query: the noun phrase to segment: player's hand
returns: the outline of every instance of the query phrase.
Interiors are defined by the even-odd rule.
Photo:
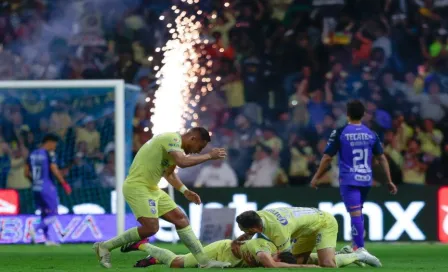
[[[201,199],[199,195],[192,191],[188,190],[187,189],[184,193],[184,195],[189,201],[194,203],[198,205],[201,204]]]
[[[61,184],[63,185],[62,186],[67,195],[70,195],[72,191],[71,186],[66,182]]]
[[[227,157],[227,153],[225,149],[223,148],[214,148],[207,154],[209,154],[212,160],[223,159]]]
[[[311,187],[315,189],[318,189],[318,183],[317,179],[313,178],[310,184]]]
[[[393,195],[397,194],[398,190],[396,186],[393,182],[391,182],[387,184],[389,191],[392,195]]]

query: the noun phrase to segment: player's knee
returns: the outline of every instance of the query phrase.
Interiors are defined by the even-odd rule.
[[[170,266],[170,268],[183,268],[184,264],[183,258],[176,257],[171,263]]]
[[[159,226],[158,219],[154,220],[154,219],[139,218],[139,220],[138,220],[141,225],[141,227],[139,229],[139,233],[141,237],[142,238],[146,238],[151,236],[158,232],[159,228]]]
[[[319,262],[319,266],[327,268],[336,268],[337,266],[334,260],[328,259],[330,260],[324,260]]]
[[[173,221],[172,223],[175,225],[176,229],[182,229],[188,226],[189,226],[189,221],[187,217],[183,214],[182,214],[177,217]]]
[[[362,216],[362,212],[361,209],[358,209],[350,211],[350,216],[353,217],[357,217]]]

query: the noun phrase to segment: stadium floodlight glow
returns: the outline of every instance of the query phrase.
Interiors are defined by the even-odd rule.
[[[117,233],[120,234],[124,232],[125,228],[125,203],[122,191],[122,186],[125,179],[126,155],[125,122],[125,109],[126,105],[125,100],[125,82],[122,80],[26,80],[22,81],[0,81],[0,89],[17,89],[33,91],[37,89],[51,91],[54,89],[70,89],[93,88],[109,88],[114,90],[114,106],[115,114],[114,118],[115,124],[115,168],[116,190],[117,195],[116,200],[116,205]],[[134,91],[140,91],[140,88],[132,85],[126,85],[126,88]]]

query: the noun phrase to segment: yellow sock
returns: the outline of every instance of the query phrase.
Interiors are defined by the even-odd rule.
[[[172,261],[177,257],[174,253],[166,249],[160,248],[152,245],[148,243],[146,243],[139,246],[139,250],[145,251],[146,252],[151,256],[155,258],[158,261],[168,266],[170,266]]]
[[[190,251],[194,256],[200,265],[204,265],[208,263],[209,259],[207,255],[204,252],[203,246],[197,238],[192,230],[191,226],[188,226],[184,228],[176,231],[178,234],[180,239]]]
[[[135,242],[140,240],[141,239],[138,233],[138,231],[136,227],[135,227],[126,231],[122,234],[115,237],[103,243],[103,246],[109,250],[110,251],[121,246],[131,242]]]
[[[358,261],[358,258],[356,254],[355,253],[352,253],[348,254],[339,254],[335,255],[335,259],[337,267],[343,267],[353,263],[356,261]]]

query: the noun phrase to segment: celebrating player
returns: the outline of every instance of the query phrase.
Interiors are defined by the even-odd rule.
[[[45,244],[49,246],[60,244],[51,240],[48,233],[50,227],[55,220],[58,213],[58,209],[59,201],[57,191],[53,181],[53,175],[59,181],[67,194],[71,194],[71,189],[69,185],[65,180],[59,170],[54,153],[56,149],[58,141],[58,137],[52,134],[48,134],[43,139],[41,147],[30,154],[27,164],[25,167],[25,176],[29,178],[32,183],[32,188],[34,195],[35,203],[41,213],[41,219],[39,224],[36,228],[36,231],[42,230],[45,238]],[[35,231],[31,228],[31,238],[34,243],[35,241]]]
[[[182,168],[193,166],[214,159],[223,159],[227,155],[224,149],[214,149],[207,154],[192,156],[184,155],[199,153],[211,140],[208,131],[200,127],[190,129],[187,133],[181,135],[177,133],[165,133],[155,136],[140,149],[135,157],[123,187],[123,194],[133,213],[141,226],[130,229],[122,234],[107,241],[99,243],[95,243],[93,247],[102,266],[107,268],[111,268],[110,257],[110,251],[131,242],[135,242],[153,235],[159,230],[159,216],[175,225],[180,238],[203,268],[225,267],[231,264],[210,260],[206,255],[201,244],[196,237],[185,214],[181,211],[170,197],[157,186],[162,176],[176,189],[182,193],[188,200],[197,204],[201,203],[200,197],[183,184],[174,171],[177,165]],[[171,256],[169,251],[149,244],[144,244],[144,251],[159,260],[166,260]]]
[[[271,241],[273,242],[280,252],[291,251],[293,255],[297,258],[297,264],[307,263],[311,253],[315,246],[317,252],[317,258],[314,262],[319,264],[322,267],[342,267],[358,261],[364,262],[372,266],[380,267],[382,265],[377,258],[366,252],[362,251],[350,254],[335,254],[335,249],[337,241],[338,225],[334,216],[329,213],[321,211],[315,208],[308,208],[294,207],[292,208],[281,208],[258,211],[246,211],[239,215],[236,220],[240,228],[245,234],[238,238],[233,244],[232,250],[239,243],[250,238],[257,233],[261,233]],[[295,241],[293,245],[291,241]]]
[[[365,251],[364,246],[364,221],[362,211],[363,205],[372,183],[372,156],[375,156],[386,173],[387,179],[387,183],[390,193],[397,194],[397,189],[391,178],[388,161],[385,155],[380,141],[377,135],[361,123],[365,110],[363,104],[357,100],[347,103],[347,114],[349,123],[345,126],[332,132],[324,155],[321,161],[318,169],[311,182],[312,187],[317,188],[319,178],[326,172],[332,160],[333,156],[339,153],[339,168],[340,192],[347,210],[350,214],[352,227],[353,247],[359,251]]]
[[[283,268],[296,268],[307,267],[305,268],[319,267],[314,265],[300,265],[296,264],[296,260],[292,254],[288,252],[278,253],[275,245],[271,242],[264,239],[253,239],[237,245],[233,253],[232,248],[232,240],[221,240],[204,247],[204,252],[211,258],[215,258],[222,262],[229,262],[233,268],[250,267]],[[160,262],[172,268],[193,268],[199,265],[191,253],[186,255],[176,255],[171,252],[170,257]],[[135,267],[146,267],[159,263],[159,260],[149,256],[141,260],[137,261]],[[121,252],[127,252],[140,250],[143,245],[141,242],[122,247]]]

